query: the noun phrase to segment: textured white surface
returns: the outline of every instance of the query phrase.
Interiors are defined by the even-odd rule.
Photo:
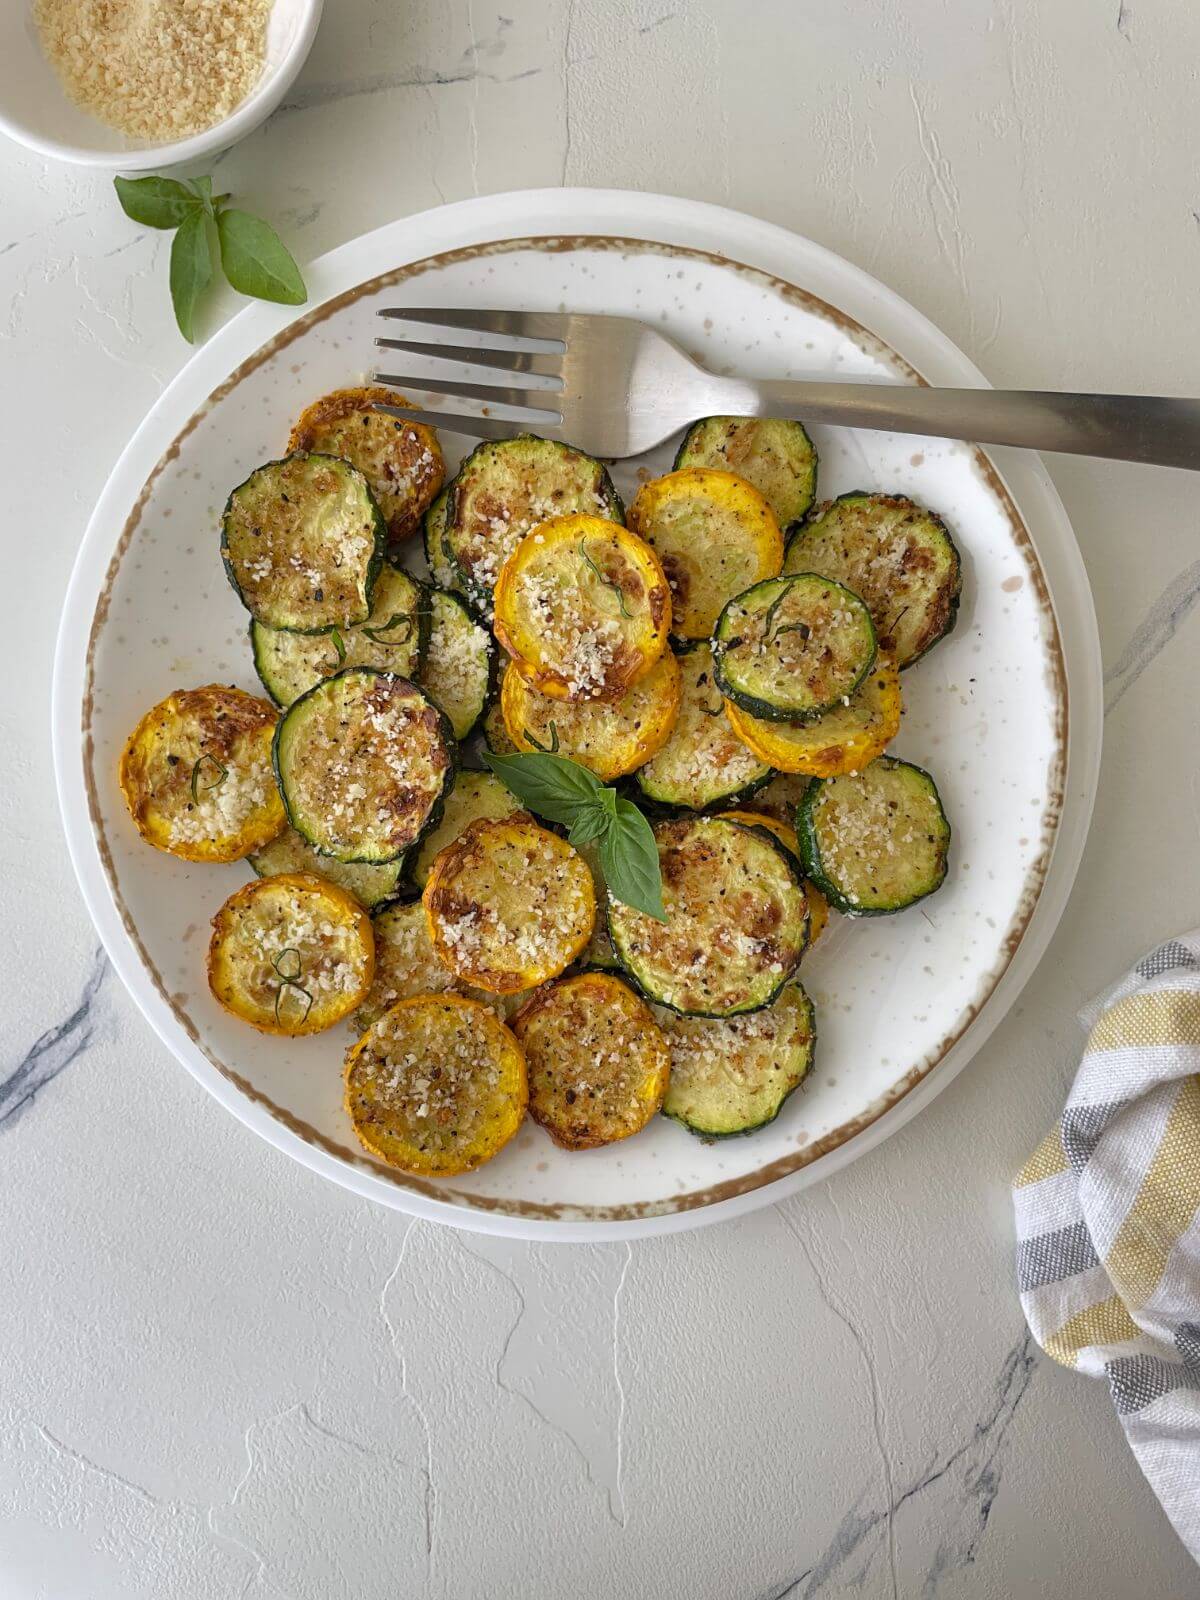
[[[1191,1595],[1197,1579],[1129,1458],[1103,1392],[1031,1354],[1011,1283],[1008,1179],[1057,1110],[1077,1045],[1073,1011],[1152,941],[1198,920],[1195,480],[1182,475],[1080,462],[1050,464],[1079,530],[1097,593],[1112,703],[1097,818],[1080,882],[1050,955],[1011,1016],[966,1073],[908,1129],[825,1187],[740,1224],[636,1246],[556,1249],[467,1239],[376,1210],[308,1175],[236,1125],[165,1057],[99,960],[58,840],[45,729],[54,621],[79,531],[117,451],[184,355],[165,294],[167,241],[122,219],[103,180],[48,165],[1,148],[0,307],[9,480],[8,686],[0,707],[8,770],[0,795],[0,893],[9,956],[0,1022],[0,1595],[5,1600],[325,1600],[392,1596],[651,1596],[681,1600],[827,1595]],[[304,256],[445,196],[563,180],[663,189],[731,203],[807,233],[880,274],[936,320],[999,382],[1194,390],[1200,191],[1193,167],[1200,14],[1169,3],[955,4],[588,0],[444,5],[339,0],[284,111],[220,163],[223,186],[280,220]]]

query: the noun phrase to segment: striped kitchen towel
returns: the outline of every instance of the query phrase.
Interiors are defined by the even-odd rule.
[[[1029,1327],[1045,1351],[1063,1364],[1108,1380],[1115,1409],[1141,1468],[1193,1558],[1200,1562],[1200,931],[1163,944],[1080,1016],[1089,1038],[1062,1117],[1017,1177],[1014,1187],[1020,1294]]]

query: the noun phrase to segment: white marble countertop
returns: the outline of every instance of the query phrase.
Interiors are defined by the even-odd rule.
[[[8,961],[0,1016],[0,1596],[5,1600],[371,1600],[402,1596],[783,1600],[782,1596],[1185,1596],[1198,1580],[1127,1452],[1102,1386],[1056,1368],[1031,1348],[1012,1286],[1009,1178],[1055,1115],[1077,1051],[1075,1009],[1151,942],[1199,921],[1196,478],[1089,462],[1051,462],[1096,588],[1111,706],[1096,822],[1075,895],[1048,957],[1015,1010],[966,1072],[908,1129],[826,1185],[738,1224],[633,1246],[531,1248],[411,1223],[327,1185],[261,1143],[207,1098],[154,1040],[100,955],[60,841],[47,737],[50,664],[59,603],[84,521],[116,454],[187,352],[170,319],[166,240],[124,220],[104,179],[46,163],[0,144],[0,288],[9,580],[0,808],[0,900]],[[1196,171],[1200,13],[1167,0],[832,4],[817,0],[467,0],[333,0],[309,65],[278,115],[220,162],[222,186],[275,219],[305,259],[387,219],[476,192],[562,182],[660,189],[731,204],[806,233],[880,275],[940,324],[999,383],[1195,392],[1200,348],[1200,179]]]

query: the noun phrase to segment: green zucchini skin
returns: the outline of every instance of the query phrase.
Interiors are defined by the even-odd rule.
[[[607,919],[615,956],[633,985],[649,1002],[687,1017],[728,1018],[769,1007],[792,976],[809,942],[810,918],[798,861],[769,830],[715,817],[683,815],[658,824],[653,831],[660,848],[686,848],[695,830],[727,829],[754,844],[754,850],[730,847],[730,856],[741,855],[730,882],[735,888],[752,875],[754,855],[762,862],[764,852],[774,861],[777,884],[787,901],[776,924],[783,933],[792,918],[787,947],[779,949],[780,958],[768,968],[763,951],[746,951],[738,961],[726,956],[719,975],[729,993],[726,1003],[717,1004],[698,995],[689,999],[671,950],[655,953],[650,920],[627,908],[608,893]],[[722,893],[718,893],[715,867],[705,860],[702,852],[697,863],[697,884],[703,876],[704,899],[719,920]],[[706,950],[711,948],[713,929],[694,926],[696,918],[684,930],[687,943]],[[675,920],[668,915],[668,934]]]
[[[818,463],[817,450],[801,422],[787,419],[728,416],[713,416],[697,420],[685,433],[674,460],[673,468],[705,467],[734,472],[752,484],[767,501],[785,534],[800,522],[815,500]]]
[[[677,1068],[677,1042],[684,1031],[677,1022],[667,1021],[663,1027],[672,1050],[673,1072],[661,1113],[706,1142],[742,1137],[758,1131],[774,1122],[790,1098],[811,1074],[817,1045],[817,1026],[813,1003],[797,978],[790,979],[771,1007],[748,1015],[751,1023],[770,1014],[794,995],[799,1004],[804,1021],[805,1039],[791,1070],[776,1087],[777,1092],[758,1108],[749,1103],[755,1091],[749,1086],[741,1097],[736,1086],[727,1079],[716,1086],[710,1096],[697,1096],[684,1071]],[[771,1050],[771,1070],[778,1069],[778,1051]],[[739,1040],[720,1041],[732,1052],[738,1048]]]
[[[609,474],[601,462],[570,445],[524,433],[504,441],[483,441],[463,462],[449,489],[442,541],[443,551],[457,569],[458,583],[474,612],[490,623],[493,608],[492,593],[501,562],[473,561],[463,523],[476,496],[488,492],[501,505],[509,496],[504,484],[509,473],[516,472],[529,495],[536,495],[541,516],[521,516],[513,526],[527,532],[547,517],[583,512],[624,523],[624,507]]]
[[[499,653],[491,632],[481,623],[477,622],[461,596],[442,589],[430,589],[428,593],[430,616],[429,635],[417,679],[424,685],[426,674],[432,679],[436,669],[432,648],[435,627],[455,628],[482,636],[486,660],[485,672],[476,694],[458,704],[441,704],[449,717],[457,739],[463,742],[473,733],[495,699],[498,686]],[[432,685],[426,690],[435,701],[439,699]]]
[[[447,716],[412,681],[368,667],[349,668],[321,681],[294,702],[280,718],[275,731],[272,754],[275,776],[290,825],[320,854],[347,863],[383,864],[403,858],[440,820],[447,795],[453,787],[461,760]],[[396,849],[385,845],[375,848],[349,842],[335,844],[321,827],[333,796],[325,791],[310,813],[303,808],[297,790],[295,763],[303,759],[303,749],[298,749],[294,759],[291,740],[300,736],[311,713],[323,708],[322,701],[344,692],[367,693],[370,680],[381,680],[429,710],[435,720],[429,743],[445,764],[440,778],[431,775],[429,804],[419,816],[419,823]],[[353,733],[353,719],[348,715],[341,718],[342,742],[348,742]],[[356,780],[373,776],[364,772]]]
[[[873,668],[877,651],[876,632],[870,613],[860,598],[837,581],[817,574],[800,573],[764,580],[730,600],[719,616],[713,637],[714,672],[718,688],[728,698],[754,716],[773,721],[800,723],[814,721],[850,697]],[[767,649],[759,649],[764,661],[758,667],[753,651],[739,651],[748,619],[763,618],[767,629],[779,626],[770,620],[775,612],[792,604],[794,611],[826,604],[832,597],[849,621],[842,626],[847,637],[853,666],[819,692],[819,686],[810,687],[796,676],[772,686],[766,678],[771,659]],[[788,628],[807,626],[803,621]]]
[[[793,531],[785,552],[784,574],[813,570],[841,582],[862,597],[874,618],[882,649],[893,656],[900,671],[912,665],[955,628],[959,615],[962,586],[961,554],[943,517],[902,495],[891,496],[856,490],[813,508],[805,520]],[[885,543],[892,548],[907,547],[921,559],[905,561],[894,586],[878,576],[878,553]]]
[[[431,628],[430,593],[425,585],[390,557],[384,564],[375,587],[371,616],[357,627],[337,631],[342,641],[342,660],[321,660],[323,654],[334,649],[329,635],[310,635],[269,628],[252,618],[249,631],[255,670],[273,702],[283,709],[318,682],[349,666],[366,666],[418,679],[426,657]],[[370,639],[365,631],[370,627],[381,633],[391,614],[410,617],[413,630],[393,647]],[[388,606],[399,603],[408,607],[404,612],[383,614],[385,600]]]
[[[221,519],[220,549],[224,570],[238,598],[256,620],[272,628],[306,634],[329,634],[334,628],[350,627],[366,621],[370,614],[372,594],[387,550],[387,525],[363,474],[341,458],[315,453],[300,453],[263,463],[230,492]],[[236,541],[235,517],[240,497],[281,477],[286,469],[316,461],[352,486],[370,528],[373,542],[364,569],[355,606],[350,614],[337,615],[321,614],[322,602],[313,601],[305,614],[298,610],[277,609],[269,603],[254,604],[246,594],[230,544],[231,534]]]
[[[352,894],[367,911],[373,912],[391,903],[397,898],[407,859],[407,854],[386,865],[345,864],[318,854],[312,845],[288,828],[276,839],[247,858],[247,863],[259,878],[293,872],[313,872],[326,877]]]
[[[894,915],[937,891],[947,875],[951,830],[934,778],[924,769],[890,756],[882,756],[856,776],[814,780],[797,808],[796,828],[804,874],[823,892],[831,907],[850,917]],[[851,877],[851,867],[834,863],[830,839],[823,829],[822,808],[831,795],[844,798],[853,816],[862,815],[864,828],[874,823],[881,838],[885,836],[897,846],[888,857],[870,851],[866,842],[856,853],[857,878]],[[888,810],[885,821],[881,809],[901,785],[911,792],[905,797],[907,816],[901,819],[898,811]],[[888,889],[879,888],[877,880],[885,871],[895,874],[908,863],[906,877]],[[910,841],[897,837],[907,826],[907,831],[922,830],[923,836]]]
[[[450,493],[453,485],[449,484],[443,489],[430,506],[423,519],[423,543],[426,558],[434,585],[445,592],[459,589],[461,580],[458,569],[445,551],[443,542],[449,506]]]

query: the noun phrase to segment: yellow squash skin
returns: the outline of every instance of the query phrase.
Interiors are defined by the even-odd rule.
[[[587,947],[595,924],[596,906],[592,875],[582,856],[562,839],[537,825],[525,812],[504,819],[475,821],[436,857],[423,894],[433,946],[438,959],[463,982],[492,993],[512,993],[544,983],[564,970]]]
[[[528,684],[520,671],[511,664],[506,668],[501,688],[501,708],[508,737],[518,752],[552,751],[579,762],[605,783],[637,770],[653,757],[669,739],[680,711],[681,679],[678,661],[670,651],[666,651],[647,675],[637,681],[618,701],[562,701],[545,696]]]
[[[731,472],[699,467],[680,469],[643,485],[629,509],[629,527],[655,549],[670,584],[675,636],[686,639],[708,639],[726,602],[757,582],[779,575],[783,560],[783,539],[778,521],[764,498],[750,483]]]
[[[129,737],[119,762],[119,785],[133,821],[143,839],[160,850],[189,861],[223,863],[239,860],[264,846],[283,830],[286,818],[271,766],[271,746],[278,714],[268,702],[226,685],[212,685],[175,692],[147,712]]]
[[[526,1063],[521,1044],[488,1006],[463,996],[439,993],[402,1000],[382,1015],[349,1052],[345,1068],[345,1108],[358,1138],[367,1151],[400,1170],[420,1176],[448,1177],[474,1170],[496,1155],[515,1134],[524,1117],[528,1098]]]
[[[530,1082],[530,1114],[562,1148],[574,1151],[595,1148],[629,1137],[641,1130],[661,1106],[669,1078],[670,1054],[665,1036],[648,1007],[619,977],[598,971],[564,979],[540,989],[515,1016],[511,1026],[525,1049]]]
[[[375,947],[370,918],[350,893],[313,874],[291,873],[255,880],[232,895],[215,915],[207,962],[209,987],[222,1008],[262,1032],[295,1037],[323,1031],[349,1015],[366,997],[374,977]]]
[[[346,459],[365,476],[386,521],[390,540],[397,544],[419,531],[423,516],[442,488],[445,476],[444,461],[435,431],[421,424],[390,416],[372,409],[376,404],[395,404],[399,397],[395,391],[382,387],[362,387],[333,391],[307,406],[295,424],[288,441],[288,452],[316,452]]]
[[[902,712],[902,694],[898,672],[890,658],[880,657],[847,706],[840,706],[808,724],[773,722],[754,717],[728,700],[724,707],[734,731],[752,753],[779,770],[823,779],[861,771],[885,751],[899,730]]]
[[[672,614],[668,584],[656,553],[643,541],[610,519],[580,514],[545,521],[523,539],[502,566],[495,591],[495,635],[532,687],[554,699],[617,700],[652,669],[666,649]]]

